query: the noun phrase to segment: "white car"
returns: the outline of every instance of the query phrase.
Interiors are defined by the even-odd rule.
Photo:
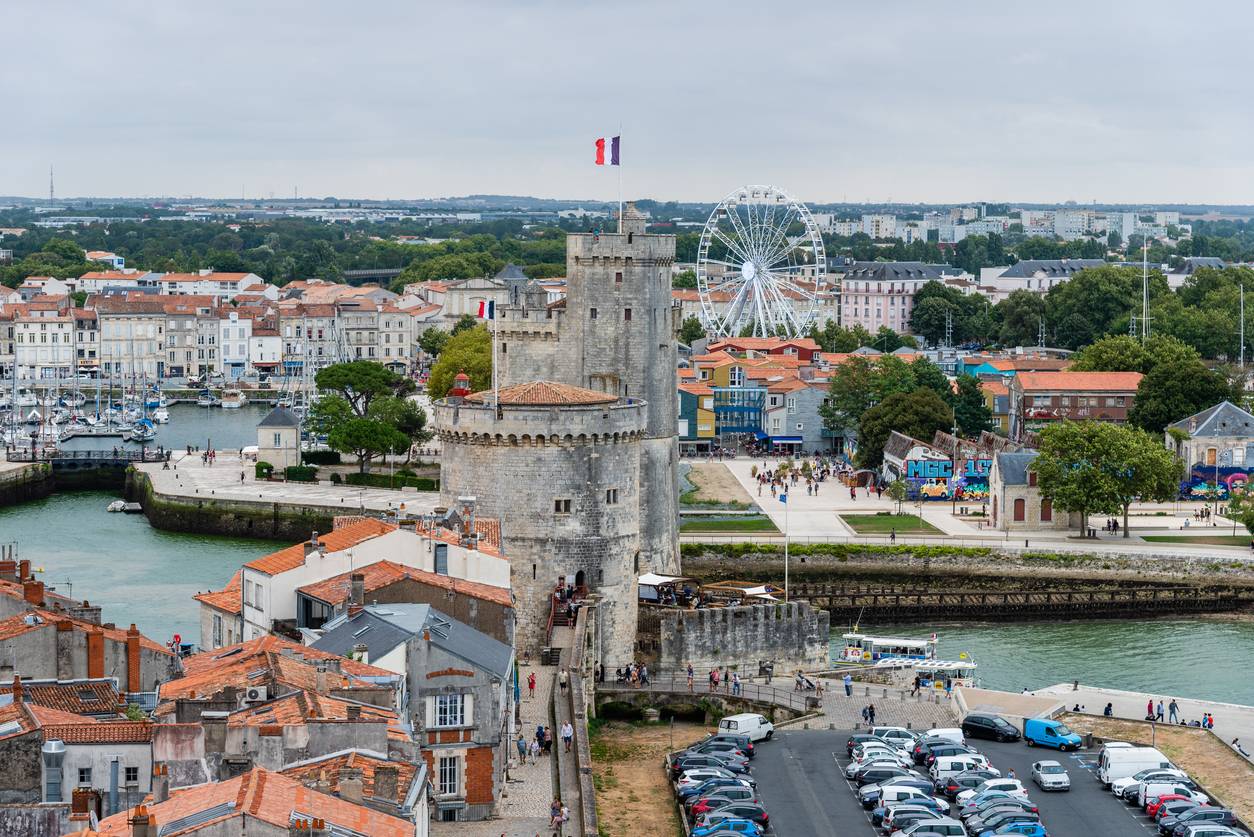
[[[1028,799],[1028,791],[1018,779],[1001,778],[988,780],[976,788],[963,791],[957,795],[956,800],[960,806],[968,800],[981,793],[991,790],[999,791],[1018,798]]]
[[[905,770],[914,775],[920,775],[915,771],[897,761],[887,759],[883,760],[874,759],[863,763],[851,762],[845,769],[845,776],[852,779],[860,770],[875,768],[897,768]]]
[[[676,792],[686,787],[695,786],[713,778],[740,778],[736,773],[720,768],[699,768],[684,772],[674,783]]]
[[[1031,773],[1031,779],[1043,790],[1069,790],[1071,786],[1070,778],[1066,770],[1059,762],[1052,760],[1044,760],[1033,763]]]
[[[1110,791],[1117,796],[1121,796],[1126,789],[1147,779],[1159,778],[1163,779],[1180,778],[1188,778],[1185,772],[1172,768],[1154,768],[1140,771],[1133,775],[1113,780],[1110,785]]]
[[[873,745],[855,749],[852,754],[852,763],[863,764],[873,761],[893,761],[898,762],[903,766],[910,766],[914,763],[907,755],[891,747],[880,745]]]

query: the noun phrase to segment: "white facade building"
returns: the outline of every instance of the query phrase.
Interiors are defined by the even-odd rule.
[[[218,369],[228,380],[238,379],[247,372],[249,359],[249,346],[252,330],[252,320],[241,318],[237,312],[232,311],[224,318],[219,319],[218,345],[220,362]]]

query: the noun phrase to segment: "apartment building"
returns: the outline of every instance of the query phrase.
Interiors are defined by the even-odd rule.
[[[201,321],[212,321],[216,330],[217,312],[216,307],[217,299],[211,296],[181,296],[173,300],[163,300],[162,304],[166,315],[164,374],[175,377],[194,377],[203,373],[205,365],[201,340]]]
[[[337,337],[337,312],[334,304],[289,302],[279,304],[279,331],[282,344],[282,360],[285,371],[289,374],[298,374],[308,365],[312,373],[339,360],[339,343]]]
[[[864,214],[861,219],[861,231],[874,239],[888,239],[897,237],[897,220],[895,215],[883,214]]]
[[[253,325],[253,320],[241,316],[238,311],[231,311],[218,319],[218,342],[220,363],[218,369],[228,380],[237,380],[248,372],[249,346]]]
[[[165,338],[166,314],[163,300],[155,295],[132,291],[118,294],[103,294],[88,298],[87,307],[95,309],[98,319],[101,368],[101,374],[106,376],[160,378],[166,375],[166,356]]]
[[[884,325],[898,332],[908,332],[915,293],[928,281],[941,281],[944,277],[935,267],[918,262],[857,262],[846,272],[841,285],[841,324],[848,329],[860,324],[873,334]]]
[[[345,347],[350,359],[381,360],[381,354],[379,350],[379,309],[377,304],[366,300],[352,299],[336,302],[337,323],[342,333]]]
[[[1020,372],[1008,382],[1010,409],[1010,433],[1012,439],[1020,439],[1025,432],[1036,431],[1054,421],[1067,420],[1091,420],[1124,423],[1134,402],[1142,374],[1135,372]]]
[[[262,278],[252,273],[231,273],[202,270],[195,273],[175,273],[151,274],[149,279],[164,295],[183,295],[210,296],[227,301],[244,291],[260,293],[273,300],[277,300],[279,292],[276,286],[266,284]]]
[[[412,358],[416,356],[416,337],[413,320],[409,313],[392,304],[386,304],[380,307],[378,317],[378,334],[380,355],[377,359],[401,374],[408,369]]]

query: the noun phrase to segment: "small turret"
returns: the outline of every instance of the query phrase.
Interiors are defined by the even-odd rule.
[[[470,378],[464,371],[460,371],[455,377],[452,386],[446,395],[451,398],[464,398],[470,394]]]
[[[646,215],[639,210],[633,202],[627,202],[620,218],[620,234],[644,234],[648,219]]]

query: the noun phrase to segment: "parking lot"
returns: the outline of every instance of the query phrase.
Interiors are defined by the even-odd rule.
[[[752,766],[762,801],[771,815],[773,832],[784,837],[799,835],[880,835],[856,799],[853,784],[845,779],[843,770],[847,763],[845,742],[851,731],[782,730],[761,746]],[[1157,832],[1144,814],[1118,800],[1101,787],[1092,770],[1094,754],[1084,752],[1062,754],[1017,743],[998,743],[982,740],[972,743],[1005,775],[1011,768],[1030,790],[1031,798],[1039,807],[1041,819],[1051,837],[1146,837]],[[1033,761],[1053,758],[1065,765],[1072,779],[1071,791],[1045,793],[1029,780]]]

